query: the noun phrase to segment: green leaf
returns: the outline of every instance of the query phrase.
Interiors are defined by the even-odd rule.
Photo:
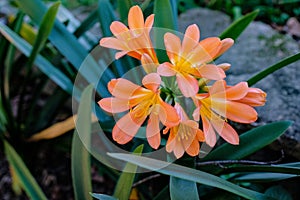
[[[253,85],[267,76],[280,69],[290,64],[299,60],[300,60],[300,53],[298,53],[294,55],[284,59],[273,65],[260,72],[252,77],[247,81],[249,86],[251,86]]]
[[[197,184],[194,182],[189,181],[171,176],[170,179],[170,195],[172,200],[197,200],[199,199],[197,187]]]
[[[292,196],[288,193],[289,192],[282,187],[280,186],[273,186],[269,188],[265,191],[265,194],[271,197],[282,200],[293,200]]]
[[[26,166],[24,162],[23,162],[21,158],[9,143],[4,140],[4,144],[5,152],[7,158],[10,165],[14,171],[20,182],[22,186],[22,187],[30,199],[48,200],[47,199],[47,198]]]
[[[236,40],[239,36],[247,27],[255,18],[258,15],[259,11],[260,10],[256,10],[252,12],[251,12],[240,18],[231,24],[227,29],[223,31],[219,37],[222,39],[227,38],[231,38],[234,40]]]
[[[30,55],[28,59],[28,68],[27,72],[29,73],[30,70],[35,59],[39,53],[40,51],[44,46],[50,34],[55,21],[56,16],[60,3],[61,2],[55,2],[57,3],[53,3],[43,17],[39,28],[37,36]]]
[[[101,29],[103,34],[103,36],[108,37],[106,36],[111,36],[112,34],[110,30],[110,26],[112,22],[116,20],[116,18],[114,14],[114,11],[111,4],[110,4],[109,0],[99,0],[98,5],[98,18],[101,25]]]
[[[232,178],[234,181],[239,182],[264,182],[269,183],[274,181],[278,181],[291,178],[297,177],[297,175],[280,173],[250,173],[244,174],[245,173],[241,174],[237,174],[236,177]]]
[[[170,2],[170,0],[155,0],[154,5],[154,12],[155,16],[154,27],[164,28],[168,29],[175,30],[176,26],[175,27],[174,16],[173,10],[174,11]]]
[[[164,187],[153,199],[154,200],[170,200],[169,187],[168,185]]]
[[[69,32],[63,24],[56,20],[52,31],[49,36],[49,39],[54,46],[67,58],[70,63],[72,63],[78,70],[88,53],[86,49],[80,44],[76,37]],[[47,9],[46,5],[40,0],[15,0],[20,9],[25,13],[30,16],[35,23],[40,24],[45,13]]]
[[[292,167],[284,165],[241,165],[243,166],[237,165],[239,166],[231,166],[226,169],[226,173],[241,172],[267,172],[282,173],[291,174],[300,176],[300,167]]]
[[[128,13],[130,9],[133,5],[133,4],[132,0],[117,0],[117,6],[118,4],[117,10],[118,8],[118,13],[120,14],[120,18],[122,22],[127,22],[128,14]]]
[[[78,112],[78,116],[76,124],[76,128],[73,136],[72,149],[71,165],[73,186],[75,194],[75,199],[78,200],[84,199],[89,200],[87,199],[92,199],[89,193],[92,191],[91,176],[91,166],[90,155],[86,148],[89,148],[90,143],[91,137],[91,106],[91,102],[93,90],[93,86],[89,85],[83,92],[81,98],[81,102],[79,106]],[[85,137],[84,139],[86,147],[84,145],[80,137]]]
[[[111,196],[103,194],[91,193],[91,196],[97,199],[102,200],[117,200],[117,199]]]
[[[98,13],[96,9],[95,11],[92,12],[85,20],[81,22],[80,26],[75,30],[74,34],[76,37],[80,37],[80,36],[91,28],[98,22],[97,17],[98,17]]]
[[[164,49],[165,49],[164,44],[164,36],[166,32],[169,32],[176,29],[176,26],[174,20],[174,15],[172,7],[170,0],[155,0],[154,5],[154,15],[155,13],[154,27],[158,27],[160,29],[154,29],[154,45],[157,55],[158,58],[160,62],[168,61],[168,58],[166,53]],[[177,17],[177,12],[176,15]]]
[[[73,85],[69,78],[65,76],[62,72],[52,65],[50,62],[40,55],[39,54],[35,60],[35,63],[39,69],[43,72],[59,86],[70,94],[71,94],[73,89]],[[4,37],[8,40],[21,51],[24,55],[29,56],[31,51],[32,51],[32,47],[26,41],[21,38],[4,24],[0,23],[0,31]]]
[[[127,163],[125,166],[124,171],[120,176],[115,189],[114,194],[113,196],[121,200],[125,200],[129,199],[131,192],[132,185],[134,181],[135,175],[135,173],[137,169],[137,165],[131,164],[132,163]],[[139,145],[133,152],[133,154],[141,155],[141,154],[143,150],[143,145]]]
[[[226,143],[218,147],[207,155],[202,161],[207,160],[230,160],[240,159],[245,157],[253,153],[272,142],[286,131],[287,129],[292,123],[291,121],[279,121],[281,122],[276,122],[255,128],[242,134],[240,137],[240,141],[239,145],[233,145]]]
[[[164,174],[191,181],[210,186],[222,189],[248,199],[272,199],[260,193],[244,188],[243,188],[225,180],[211,174],[197,170],[175,164],[153,159],[145,157],[137,156],[128,154],[116,153],[108,153],[111,157],[119,159],[128,162],[130,162],[144,168]]]

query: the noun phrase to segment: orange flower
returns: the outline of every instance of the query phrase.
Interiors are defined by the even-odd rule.
[[[199,120],[199,114],[201,117],[205,139],[207,144],[212,147],[216,144],[216,132],[224,139],[228,142],[232,144],[239,144],[239,138],[237,132],[227,123],[227,119],[237,122],[242,123],[251,123],[257,120],[257,112],[251,106],[260,104],[262,105],[264,101],[265,95],[262,91],[255,88],[248,88],[247,82],[242,82],[234,86],[226,86],[226,82],[223,80],[218,80],[209,88],[209,92],[204,94],[197,94],[195,98],[196,100],[197,109],[195,110],[193,115],[195,120]],[[258,92],[259,95],[253,94],[253,93]]]
[[[100,45],[105,47],[114,49],[122,51],[115,54],[116,60],[123,56],[127,54],[137,59],[141,60],[143,54],[147,54],[154,61],[152,62],[158,63],[158,61],[150,38],[149,33],[153,25],[154,19],[154,14],[150,15],[144,23],[144,17],[142,11],[139,6],[134,6],[129,10],[128,19],[129,30],[126,25],[118,21],[114,21],[109,28],[115,37],[108,37],[100,39]]]
[[[199,88],[197,78],[204,78],[212,80],[219,80],[225,78],[225,74],[223,70],[217,66],[213,64],[206,64],[213,61],[217,57],[223,53],[229,48],[233,45],[233,40],[229,38],[222,40],[216,37],[207,38],[199,42],[200,36],[200,32],[196,24],[189,26],[186,30],[182,43],[180,38],[175,35],[171,33],[165,33],[164,39],[166,50],[171,63],[166,62],[158,66],[158,73],[163,76],[172,76],[176,75],[178,86],[182,93],[186,97],[191,97],[198,93]],[[228,69],[228,63],[227,66]]]
[[[237,102],[243,103],[254,107],[261,106],[265,105],[266,99],[267,94],[265,92],[258,88],[248,88],[248,92],[247,92],[246,96],[245,96],[241,99],[237,100]]]
[[[184,152],[186,152],[191,156],[195,156],[199,154],[200,148],[199,141],[201,142],[205,141],[203,132],[198,128],[198,123],[193,120],[190,120],[185,112],[181,106],[177,103],[176,102],[174,108],[175,108],[178,114],[180,119],[180,123],[177,125],[173,127],[168,127],[164,130],[164,134],[166,134],[170,130],[170,134],[166,145],[166,151],[170,153],[171,152],[173,151],[176,158],[179,158],[183,156]]]
[[[146,129],[146,135],[150,146],[156,149],[159,147],[161,138],[160,135],[160,130],[159,126],[160,122],[166,126],[173,126],[178,124],[179,119],[175,109],[170,105],[161,100],[159,87],[161,83],[161,79],[159,75],[155,73],[150,73],[143,78],[142,82],[144,87],[139,86],[123,78],[115,79],[111,80],[108,85],[109,92],[115,97],[103,98],[98,103],[103,110],[112,113],[120,113],[129,110],[129,112],[119,119],[113,129],[112,134],[114,140],[120,144],[124,144],[130,141],[136,134],[138,130],[148,117],[149,117]]]

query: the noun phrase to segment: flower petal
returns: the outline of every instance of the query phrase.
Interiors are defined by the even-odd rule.
[[[167,77],[176,75],[176,71],[173,69],[173,65],[170,63],[166,62],[161,64],[160,64],[157,69],[157,73],[161,75],[161,76],[165,76]]]
[[[109,48],[120,50],[126,50],[126,48],[123,44],[122,41],[118,40],[118,39],[111,37],[104,37],[106,38],[102,38],[100,41],[100,45],[104,47]]]
[[[191,156],[197,156],[199,154],[200,150],[200,146],[198,141],[194,139],[190,145],[186,150],[187,154],[189,154]]]
[[[220,98],[225,100],[226,98],[225,94],[226,86],[226,82],[223,80],[217,80],[212,86],[209,90],[209,94],[215,98]]]
[[[117,78],[119,79],[112,79],[108,84],[108,89],[112,95],[118,98],[125,99],[129,99],[137,90],[141,89],[141,87],[133,83],[132,82],[122,78]]]
[[[211,56],[209,57],[215,58],[216,55],[220,50],[222,46],[222,43],[218,37],[209,37],[211,38],[207,38],[199,42],[199,45],[203,47],[206,52]]]
[[[111,23],[110,28],[110,29],[114,36],[115,35],[117,37],[121,34],[123,34],[125,32],[129,32],[129,30],[123,23],[118,21],[115,21]]]
[[[195,24],[188,26],[188,28],[186,30],[182,43],[182,50],[183,56],[187,56],[198,44],[200,37],[200,32],[198,26]]]
[[[229,143],[234,145],[238,145],[239,143],[239,137],[236,131],[227,123],[223,121],[222,123],[221,121],[223,120],[219,120],[220,122],[218,122],[214,121],[213,125],[215,129],[216,129],[218,133],[223,139]]]
[[[265,92],[258,88],[248,88],[248,92],[246,96],[239,100],[238,101],[238,102],[246,104],[254,107],[259,106],[263,106],[265,104],[266,100],[266,98],[267,94]]]
[[[226,104],[226,117],[231,120],[236,122],[243,123],[251,123],[257,120],[257,113],[255,110],[255,109],[248,105],[236,102],[230,101],[229,100]]]
[[[167,53],[168,56],[170,60],[173,64],[177,62],[179,60],[181,49],[181,43],[180,38],[175,35],[171,33],[166,33],[164,36],[164,41]]]
[[[159,114],[159,118],[162,123],[163,124],[168,127],[172,127],[178,125],[178,124],[180,120],[178,115],[175,109],[170,104],[166,103],[165,102],[161,100],[160,104],[159,105],[159,110],[157,111]]]
[[[134,114],[134,113],[129,112],[120,119],[117,122],[112,131],[112,135],[114,140],[120,144],[125,144],[131,140],[136,134],[138,130],[144,121],[145,121],[146,117],[140,118],[139,119],[133,118]]]
[[[154,14],[149,15],[146,19],[145,24],[145,28],[148,28],[147,32],[148,31],[149,32],[153,25],[154,21]]]
[[[245,97],[248,92],[248,86],[247,82],[241,82],[239,83],[234,86],[228,87],[226,90],[226,98],[229,100],[238,100],[244,97]]]
[[[128,51],[120,51],[122,52],[117,52],[115,55],[115,59],[117,59],[117,60],[122,57],[129,53]]]
[[[226,38],[222,40],[221,43],[221,48],[215,57],[219,57],[221,55],[226,51],[234,44],[234,40],[230,38]]]
[[[195,65],[199,65],[212,61],[215,57],[215,56],[220,49],[221,47],[221,42],[219,38],[215,37],[210,37],[212,38],[207,38],[201,41],[200,42],[198,46],[193,50],[193,54],[186,60],[189,62]]]
[[[144,19],[142,11],[140,7],[138,6],[134,6],[130,8],[128,15],[128,24],[130,29],[139,29],[144,28]]]
[[[180,90],[185,97],[191,97],[196,95],[199,89],[198,82],[193,76],[189,75],[176,74],[178,75],[176,75],[178,86]]]
[[[170,132],[167,142],[166,147],[166,151],[170,153],[171,152],[173,151],[176,145],[176,140],[175,140],[177,132],[177,128],[176,131],[173,127],[172,129],[171,127]]]
[[[157,149],[160,145],[160,139],[161,141],[160,135],[159,118],[158,114],[152,113],[151,113],[149,118],[146,130],[146,134],[148,142],[152,148]]]
[[[209,121],[206,117],[205,117],[206,116],[201,114],[201,117],[203,125],[203,130],[205,138],[205,142],[211,147],[215,147],[214,146],[216,143],[216,136],[213,126],[211,125]]]
[[[153,61],[151,57],[147,54],[142,54],[141,61],[142,65],[144,69],[147,74],[151,73],[155,73],[157,70],[157,66],[158,64]]]
[[[147,74],[142,80],[142,84],[148,89],[154,91],[152,92],[156,92],[159,87],[161,83],[161,79],[160,76],[156,73],[149,73],[151,74]]]
[[[225,78],[226,76],[223,70],[215,65],[211,64],[206,64],[199,67],[194,69],[197,70],[200,76],[201,77],[206,78],[212,80],[220,80]]]
[[[115,113],[123,112],[129,109],[130,108],[129,105],[128,100],[120,99],[112,97],[108,97],[110,98],[105,98],[100,100],[98,103],[102,109],[106,111],[106,112]]]

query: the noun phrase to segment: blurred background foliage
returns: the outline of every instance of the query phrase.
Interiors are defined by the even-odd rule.
[[[109,168],[95,159],[90,157],[74,133],[76,115],[72,116],[71,97],[73,89],[82,91],[88,83],[92,83],[99,77],[98,64],[91,62],[95,69],[94,73],[84,71],[81,75],[87,79],[86,84],[75,89],[73,84],[80,66],[90,51],[98,44],[100,37],[111,35],[109,28],[111,22],[118,19],[125,21],[129,7],[133,4],[140,4],[146,15],[153,13],[156,1],[169,6],[179,14],[199,6],[222,11],[231,16],[233,20],[238,21],[246,15],[242,21],[244,29],[255,18],[268,23],[282,25],[291,17],[300,18],[300,11],[299,0],[252,0],[248,1],[236,0],[176,0],[137,1],[81,0],[63,0],[59,3],[49,4],[57,1],[25,0],[1,1],[0,5],[9,4],[14,12],[1,15],[0,29],[1,33],[0,40],[0,137],[2,141],[0,155],[2,160],[5,156],[10,164],[0,165],[1,176],[7,176],[12,177],[12,182],[1,183],[0,192],[8,198],[33,199],[87,199],[91,198],[88,192],[95,191],[120,197],[120,195],[135,197],[142,199],[170,199],[168,182],[173,182],[171,191],[176,191],[177,187],[191,185],[191,182],[186,182],[171,176],[176,175],[173,170],[165,171],[162,176],[155,172],[151,174],[125,174]],[[229,171],[217,167],[197,166],[196,168],[253,190],[275,195],[279,192],[286,199],[290,199],[290,193],[277,184],[279,180],[287,179],[299,176],[299,162],[277,166],[277,168],[252,167],[253,173],[245,173],[241,166],[232,165]],[[261,141],[256,149],[248,150],[243,150],[243,156],[234,155],[235,150],[223,146],[207,159],[242,159],[271,142],[284,132],[291,123],[286,121],[263,128],[264,131],[270,131],[276,127],[277,132],[271,134],[271,137]],[[136,60],[126,57],[112,63],[109,69],[105,73],[105,79],[96,87],[96,91],[107,96],[107,91],[104,86],[110,79],[121,75],[132,66],[137,64]],[[226,199],[241,199],[240,197],[216,188],[206,186],[201,184],[197,186],[203,192],[200,196],[204,199],[219,199],[221,195]],[[96,114],[102,125],[106,125],[108,135],[112,125],[100,110],[96,110]],[[82,7],[86,7],[91,10],[81,21],[77,19],[73,12]],[[148,148],[136,145],[126,146],[126,148],[138,153]],[[91,27],[101,23],[100,27],[102,34],[93,35],[90,31]],[[246,141],[258,135],[260,128],[245,135]],[[224,148],[232,152],[232,157],[220,157],[220,152],[225,152]],[[299,55],[280,65],[282,67],[298,59]],[[83,123],[88,124],[95,119],[85,116]],[[146,184],[134,184],[146,179],[154,175]],[[90,101],[91,88],[83,96]],[[97,194],[93,194],[102,198],[113,199],[113,197]],[[131,183],[126,185],[126,191],[120,192],[127,180]],[[230,36],[230,32],[226,31],[223,36]],[[79,101],[79,96],[72,96]],[[181,187],[178,194],[186,187]],[[259,13],[253,11],[260,9]],[[111,51],[108,56],[113,56]],[[130,191],[133,184],[134,190]],[[82,105],[87,107],[91,105]]]

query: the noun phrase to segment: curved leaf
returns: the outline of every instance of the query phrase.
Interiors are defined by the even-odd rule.
[[[166,32],[170,32],[170,30],[175,30],[176,28],[175,20],[174,20],[177,15],[177,13],[173,13],[173,9],[170,0],[155,0],[154,5],[154,15],[155,13],[154,27],[158,27],[160,29],[154,29],[154,45],[157,55],[158,58],[161,63],[169,60],[166,53],[164,49],[165,49],[164,44],[164,36]]]
[[[225,180],[211,174],[201,171],[182,166],[175,164],[149,158],[127,154],[117,153],[108,153],[111,157],[119,159],[128,162],[130,162],[144,168],[151,170],[160,172],[160,173],[191,181],[218,188],[225,190],[248,199],[255,199],[259,200],[266,199],[272,199],[260,193],[244,188],[243,188]]]
[[[93,85],[89,85],[83,92],[81,98],[81,102],[79,106],[78,113],[78,117],[76,123],[76,128],[74,132],[72,146],[71,160],[72,178],[74,191],[76,200],[86,199],[87,200],[91,199],[90,192],[92,191],[91,176],[90,155],[88,151],[82,142],[80,136],[79,138],[79,133],[86,133],[84,134],[80,134],[81,137],[85,136],[85,145],[90,145],[90,143],[86,143],[91,140],[90,135],[91,137],[91,110],[92,112],[91,103],[93,89]]]
[[[48,200],[47,199],[47,198],[41,189],[21,158],[9,143],[4,140],[4,143],[5,153],[10,165],[11,166],[21,185],[30,199]]]
[[[279,121],[281,122],[276,122],[265,125],[251,130],[244,133],[240,136],[240,141],[239,145],[233,145],[226,143],[218,147],[207,155],[202,161],[209,160],[231,160],[240,159],[249,155],[253,153],[272,142],[286,131],[287,129],[292,123],[291,121]],[[226,154],[223,153],[226,152]]]
[[[69,78],[60,71],[55,67],[47,60],[42,56],[40,55],[39,54],[35,60],[35,63],[42,72],[43,72],[58,85],[70,94],[71,94],[73,89],[73,85]],[[31,51],[32,51],[32,47],[26,41],[21,38],[4,24],[0,23],[0,31],[4,37],[8,40],[21,51],[24,55],[29,56]]]
[[[134,181],[135,175],[135,173],[137,169],[137,165],[131,164],[132,163],[127,163],[125,166],[124,171],[120,176],[115,189],[114,194],[113,196],[121,200],[125,200],[129,199],[131,192],[132,185]],[[143,150],[143,145],[139,145],[133,152],[133,154],[141,155],[141,154]],[[130,172],[130,173],[128,172],[129,170]]]
[[[129,10],[133,5],[133,4],[132,0],[117,0],[117,6],[118,6],[117,8],[120,15],[120,18],[122,22],[127,22],[128,14]]]
[[[260,72],[252,77],[247,81],[249,86],[251,86],[253,85],[267,76],[280,69],[290,64],[299,60],[300,60],[300,53],[298,53],[294,55],[284,59],[275,64]]]
[[[251,12],[240,18],[234,22],[225,30],[221,33],[219,37],[222,39],[227,38],[231,38],[234,40],[236,40],[239,36],[247,27],[255,18],[258,15],[259,11],[260,10],[256,10],[252,12]]]
[[[60,3],[61,2],[57,2],[53,4],[52,4],[43,17],[37,34],[31,53],[28,59],[28,63],[29,69],[27,70],[29,73],[29,70],[34,62],[35,58],[36,58],[40,51],[44,46],[52,30],[52,28],[54,24],[56,16]]]
[[[171,176],[170,179],[170,195],[172,200],[199,200],[198,192],[197,188],[197,184],[194,182],[189,181]]]
[[[103,194],[91,193],[91,196],[99,200],[117,200],[117,199],[111,196]]]

